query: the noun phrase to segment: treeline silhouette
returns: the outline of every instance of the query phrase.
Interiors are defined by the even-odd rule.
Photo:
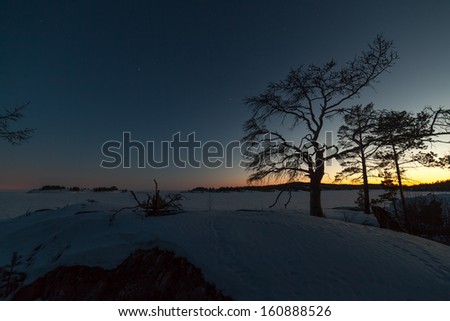
[[[77,186],[69,187],[64,186],[60,185],[45,185],[38,189],[37,190],[38,191],[65,191],[78,192],[82,191],[91,190],[94,192],[106,192],[119,191],[118,187],[116,186],[104,187],[105,186],[95,187],[91,189],[89,188],[81,188]],[[121,189],[120,191],[122,192],[126,192],[129,190],[125,189]],[[31,192],[36,191],[35,189],[29,192]]]
[[[255,186],[245,186],[223,187],[216,188],[210,187],[197,187],[188,191],[191,192],[211,192],[215,193],[226,192],[233,192],[256,191],[266,192],[281,191],[309,191],[309,182],[290,182],[291,183]],[[414,191],[450,191],[450,178],[449,180],[439,181],[432,183],[420,183],[416,185],[405,186],[405,190]],[[322,190],[359,190],[362,188],[362,184],[322,184]],[[385,189],[385,186],[381,184],[369,184],[369,189]]]

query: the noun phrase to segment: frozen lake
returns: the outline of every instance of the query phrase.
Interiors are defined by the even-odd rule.
[[[45,209],[55,209],[79,203],[94,202],[111,205],[118,208],[136,205],[130,193],[112,192],[101,192],[83,191],[79,192],[59,191],[50,191],[29,193],[25,191],[1,191],[0,196],[0,220],[16,217],[28,213]],[[246,210],[266,210],[276,199],[278,192],[261,192],[248,191],[244,192],[204,193],[183,193],[184,199],[182,203],[184,209],[188,211]],[[322,192],[322,204],[326,214],[328,209],[339,207],[355,206],[358,190],[327,190]],[[309,193],[304,191],[292,192],[292,199],[286,210],[300,210],[307,211],[309,207]],[[285,192],[280,198],[277,205],[272,209],[285,210],[284,206],[289,196]],[[376,197],[383,191],[375,190],[371,192],[371,197]],[[413,196],[424,192],[407,192],[406,196]],[[146,198],[144,193],[136,193],[141,200]]]

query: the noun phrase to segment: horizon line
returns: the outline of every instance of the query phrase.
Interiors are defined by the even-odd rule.
[[[109,185],[89,187],[73,186],[72,185],[68,186],[55,184],[46,184],[39,187],[15,186],[0,186],[0,191],[23,191],[42,190],[43,187],[50,186],[56,186],[65,187],[60,189],[69,190],[72,188],[78,188],[82,190],[94,190],[95,188],[104,187],[109,188],[116,187],[118,191],[129,191],[133,190],[140,191],[144,191],[153,190],[154,188],[143,189],[141,188],[137,189],[117,187],[119,185]],[[230,188],[238,189],[249,188],[258,188],[282,186],[297,184],[308,185],[309,181],[294,181],[296,182],[274,183],[252,185],[250,184],[245,185],[221,186],[217,187],[207,186],[201,186],[201,185],[189,188],[173,188],[163,189],[163,191],[187,191],[199,188],[216,190]],[[403,184],[404,187],[411,187],[425,185],[436,185],[441,183],[450,182],[450,179],[445,179],[432,182],[419,182],[411,184]],[[363,186],[363,183],[351,183],[353,182],[337,183],[332,182],[330,183],[321,183],[322,186],[355,186],[353,187]],[[382,187],[382,183],[369,183],[369,186],[377,186]]]

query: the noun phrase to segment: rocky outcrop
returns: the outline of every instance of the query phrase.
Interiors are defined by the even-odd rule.
[[[231,299],[222,294],[215,286],[205,281],[200,270],[185,259],[178,257],[171,251],[163,251],[155,248],[151,250],[138,250],[133,253],[113,270],[107,270],[99,267],[73,266],[60,267],[37,279],[32,283],[18,290],[12,300],[144,300],[227,300]]]
[[[380,226],[380,228],[388,229],[399,232],[405,232],[399,220],[391,215],[391,213],[378,206],[372,206],[372,211],[378,222]]]

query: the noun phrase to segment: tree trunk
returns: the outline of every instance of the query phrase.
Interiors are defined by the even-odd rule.
[[[324,162],[323,151],[319,150],[316,150],[316,161],[309,164],[310,186],[310,216],[325,217],[322,209],[321,202],[321,181],[324,175]]]
[[[325,217],[321,205],[321,186],[320,182],[315,179],[311,178],[310,185],[310,215],[313,216],[321,217]]]
[[[361,157],[362,167],[363,183],[364,203],[364,213],[369,214],[370,214],[370,199],[369,190],[368,179],[366,161],[364,151],[365,150],[361,149]]]
[[[398,155],[394,146],[393,145],[394,159],[397,174],[397,178],[399,187],[400,198],[404,217],[405,218],[405,222],[408,226],[408,217],[406,211],[406,202],[403,189],[401,174],[401,172],[398,160]]]

